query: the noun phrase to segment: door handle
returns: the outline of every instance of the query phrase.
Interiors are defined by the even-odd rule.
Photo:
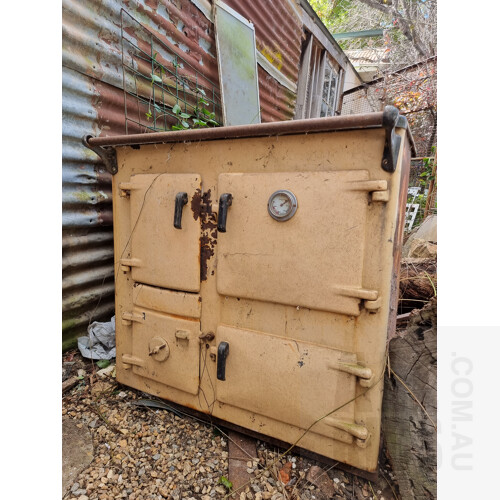
[[[188,202],[187,192],[180,192],[176,194],[175,200],[174,221],[174,227],[178,229],[182,229],[181,225],[182,213],[183,208]]]
[[[224,341],[219,343],[217,354],[217,379],[224,381],[225,379],[226,360],[229,353],[229,344]]]
[[[218,223],[217,228],[219,232],[226,233],[226,224],[228,209],[228,207],[232,205],[232,194],[228,193],[223,193],[225,194],[221,194],[219,201],[219,206]]]

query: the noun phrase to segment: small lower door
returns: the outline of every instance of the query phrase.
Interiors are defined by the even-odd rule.
[[[154,380],[168,386],[196,395],[199,387],[199,345],[200,325],[198,320],[183,319],[158,312],[135,307],[132,316],[132,355],[125,357],[124,361],[132,363],[132,369],[138,376]]]

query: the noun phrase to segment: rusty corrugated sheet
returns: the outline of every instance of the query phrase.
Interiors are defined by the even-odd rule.
[[[218,82],[217,66],[213,26],[198,8],[187,0],[160,1],[156,0],[124,1],[110,0],[63,0],[62,79],[63,112],[62,117],[63,139],[62,179],[63,259],[62,282],[63,308],[63,348],[71,346],[77,337],[85,333],[90,320],[109,320],[114,313],[113,247],[111,192],[111,180],[97,156],[81,144],[81,137],[86,134],[97,136],[110,136],[124,134],[125,128],[122,83],[120,13],[122,8],[132,15],[168,45],[176,50],[196,69],[212,80]]]
[[[277,69],[288,79],[296,83],[298,79],[298,71],[301,53],[301,45],[304,34],[301,23],[286,0],[274,2],[267,0],[255,0],[251,2],[244,0],[225,0],[226,3],[244,17],[252,22],[255,27],[257,50]],[[259,66],[259,92],[262,111],[262,122],[289,120],[293,118],[295,108],[296,94],[279,83]]]
[[[258,66],[260,104],[261,108],[261,121],[266,122],[281,121],[293,119],[295,112],[296,95],[281,84],[266,72],[262,67]]]

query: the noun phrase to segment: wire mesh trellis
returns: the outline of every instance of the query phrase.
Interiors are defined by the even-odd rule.
[[[121,37],[125,127],[126,134],[156,132],[179,129],[215,126],[222,123],[222,113],[219,86],[196,69],[126,11],[121,8]]]

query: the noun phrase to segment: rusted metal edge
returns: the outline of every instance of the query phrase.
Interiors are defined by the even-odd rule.
[[[195,141],[254,137],[288,135],[343,130],[374,128],[381,128],[383,124],[383,112],[376,112],[367,114],[349,115],[312,119],[294,120],[247,125],[243,125],[203,129],[196,129],[177,131],[127,135],[108,137],[94,137],[88,138],[87,142],[91,148],[96,147],[119,146],[139,145],[159,143],[186,142]]]

